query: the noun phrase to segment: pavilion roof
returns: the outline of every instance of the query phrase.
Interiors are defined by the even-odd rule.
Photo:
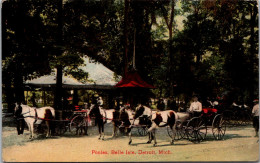
[[[83,57],[85,66],[80,66],[79,68],[88,73],[89,77],[89,79],[88,77],[89,82],[81,82],[71,76],[67,76],[63,75],[62,79],[62,83],[64,88],[69,88],[74,89],[72,88],[85,89],[113,89],[117,82],[114,77],[114,72],[109,69],[102,64],[100,63],[91,61],[88,57]],[[51,87],[55,87],[56,83],[56,72],[54,72],[49,75],[45,75],[37,78],[35,79],[25,81],[25,85],[35,87],[47,88]]]

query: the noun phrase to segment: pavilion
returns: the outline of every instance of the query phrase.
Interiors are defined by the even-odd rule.
[[[105,93],[106,94],[111,94],[111,92],[114,92],[116,88],[114,87],[117,83],[118,81],[116,80],[114,75],[115,73],[100,63],[92,61],[89,57],[84,57],[84,66],[80,66],[79,68],[88,73],[88,82],[81,82],[69,75],[65,76],[66,75],[63,75],[62,80],[62,85],[63,89],[68,90],[73,90],[73,99],[78,98],[77,95],[77,90],[92,90],[101,91]],[[36,89],[43,91],[42,96],[44,104],[46,103],[45,100],[45,91],[54,91],[56,86],[56,72],[52,72],[51,74],[42,76],[31,80],[27,80],[24,84],[25,86],[25,90],[27,90],[27,94],[28,96],[28,91],[33,90],[38,90]],[[119,75],[118,80],[122,79]]]

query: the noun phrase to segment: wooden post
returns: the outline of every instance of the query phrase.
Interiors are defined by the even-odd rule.
[[[75,89],[73,91],[73,103],[74,105],[78,105],[78,100],[79,102],[78,97],[78,91],[79,90]]]

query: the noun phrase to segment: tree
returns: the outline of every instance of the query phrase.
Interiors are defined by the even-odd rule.
[[[175,13],[178,13],[175,10],[175,0],[169,0],[171,1],[166,1],[166,6],[171,6],[169,7],[165,7],[164,3],[163,5],[161,5],[162,16],[163,15],[166,25],[168,29],[169,35],[168,46],[169,51],[168,58],[169,58],[168,60],[169,64],[168,64],[169,84],[168,86],[171,87],[173,87],[174,79],[174,63],[173,45],[173,35],[174,27],[173,22],[174,24],[174,19]],[[169,91],[170,96],[171,95],[173,94],[172,89],[169,90]],[[170,16],[170,17],[168,16],[169,14]],[[170,15],[169,13],[170,11]]]

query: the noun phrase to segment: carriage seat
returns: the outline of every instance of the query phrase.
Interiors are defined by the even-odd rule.
[[[203,108],[202,110],[203,114],[208,114],[217,113],[217,109],[213,108]]]

